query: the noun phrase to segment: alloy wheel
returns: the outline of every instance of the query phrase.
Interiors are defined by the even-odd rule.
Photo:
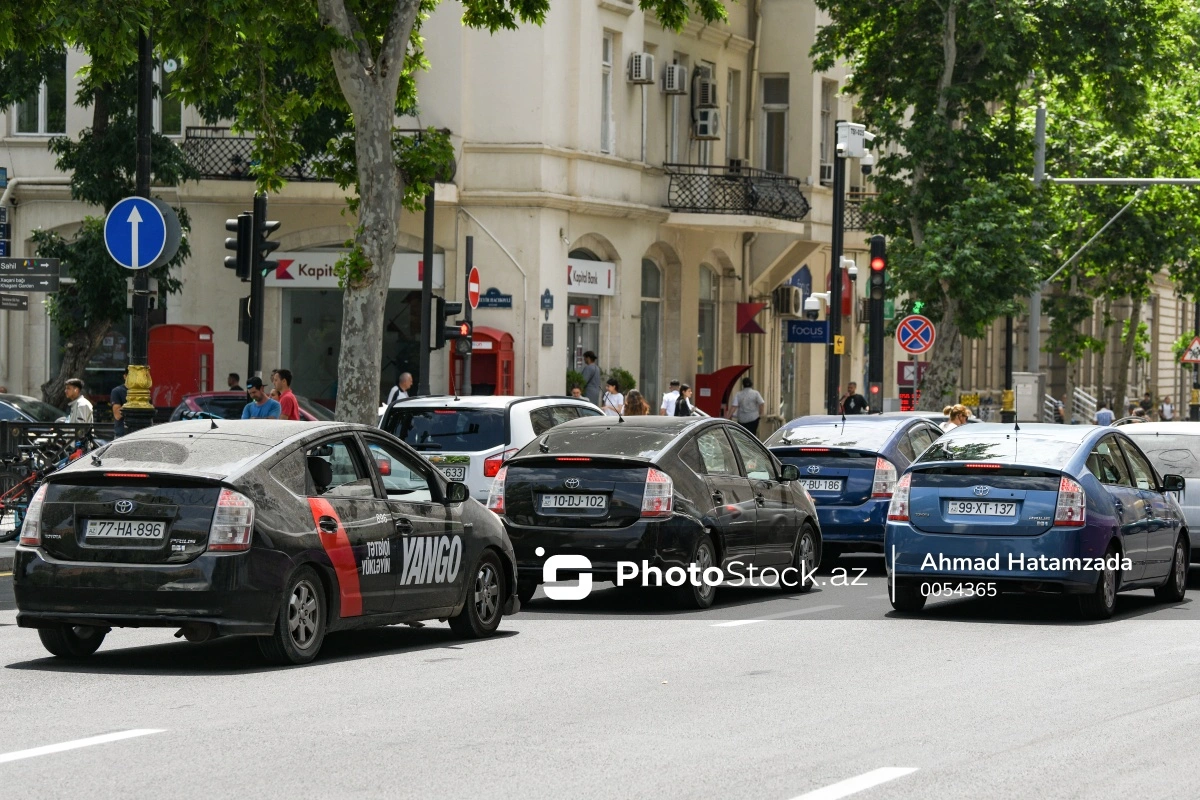
[[[703,575],[707,569],[713,566],[713,556],[711,551],[707,544],[701,544],[697,550],[695,562],[700,578],[700,584],[698,588],[698,592],[702,598],[707,598],[716,588],[703,579]]]
[[[487,625],[499,610],[500,588],[498,575],[492,565],[484,562],[480,567],[476,578],[474,599],[476,611],[480,621]]]
[[[1175,574],[1174,578],[1177,587],[1181,587],[1185,586],[1187,581],[1188,559],[1184,549],[1182,541],[1176,543],[1174,566]]]
[[[318,604],[314,587],[305,579],[296,584],[289,599],[288,619],[289,633],[295,646],[301,650],[309,648],[315,639],[318,624],[317,611]]]

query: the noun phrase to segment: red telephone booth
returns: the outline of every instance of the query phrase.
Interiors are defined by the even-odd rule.
[[[711,416],[722,416],[722,412],[728,405],[737,381],[744,373],[750,370],[751,365],[739,365],[720,369],[710,374],[696,374],[693,390],[694,405]]]
[[[213,332],[210,327],[201,325],[162,324],[152,327],[149,332],[148,357],[153,383],[150,402],[157,407],[175,407],[185,394],[213,390]]]
[[[470,381],[472,394],[483,395],[512,395],[514,391],[514,356],[513,349],[514,337],[510,334],[491,327],[476,326],[473,331]],[[463,385],[464,359],[451,349],[449,379],[449,390],[451,394],[457,393],[456,387]]]

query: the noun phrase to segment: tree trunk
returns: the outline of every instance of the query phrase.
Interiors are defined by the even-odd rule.
[[[1124,416],[1127,409],[1126,396],[1128,392],[1129,374],[1136,348],[1137,335],[1140,324],[1142,301],[1138,298],[1130,297],[1132,307],[1125,336],[1122,342],[1119,362],[1115,365],[1114,399],[1119,405],[1118,417]]]
[[[59,373],[41,386],[44,401],[59,408],[66,408],[65,383],[70,378],[83,378],[87,365],[102,343],[104,338],[112,327],[113,323],[106,321],[101,322],[97,321],[68,337],[63,348],[63,360]]]
[[[916,409],[926,411],[940,411],[946,404],[957,401],[956,393],[959,386],[962,361],[962,337],[956,325],[957,301],[947,299],[943,316],[937,324],[937,331],[929,366],[919,385],[921,394]]]

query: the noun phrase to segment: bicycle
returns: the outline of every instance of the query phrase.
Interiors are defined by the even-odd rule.
[[[0,495],[0,526],[10,510],[13,514],[14,526],[10,532],[0,532],[0,544],[19,538],[23,521],[29,504],[45,477],[81,457],[89,450],[95,447],[90,435],[85,440],[76,440],[66,453],[51,464],[45,456],[35,445],[23,445],[18,448],[20,455],[18,459],[3,461],[9,471],[23,478]]]

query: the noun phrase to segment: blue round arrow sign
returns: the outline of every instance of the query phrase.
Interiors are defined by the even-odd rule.
[[[104,237],[106,247],[111,257],[122,267],[135,270],[147,267],[154,263],[162,254],[167,242],[167,225],[162,212],[153,201],[139,197],[131,197],[120,200],[111,210],[105,220]]]

